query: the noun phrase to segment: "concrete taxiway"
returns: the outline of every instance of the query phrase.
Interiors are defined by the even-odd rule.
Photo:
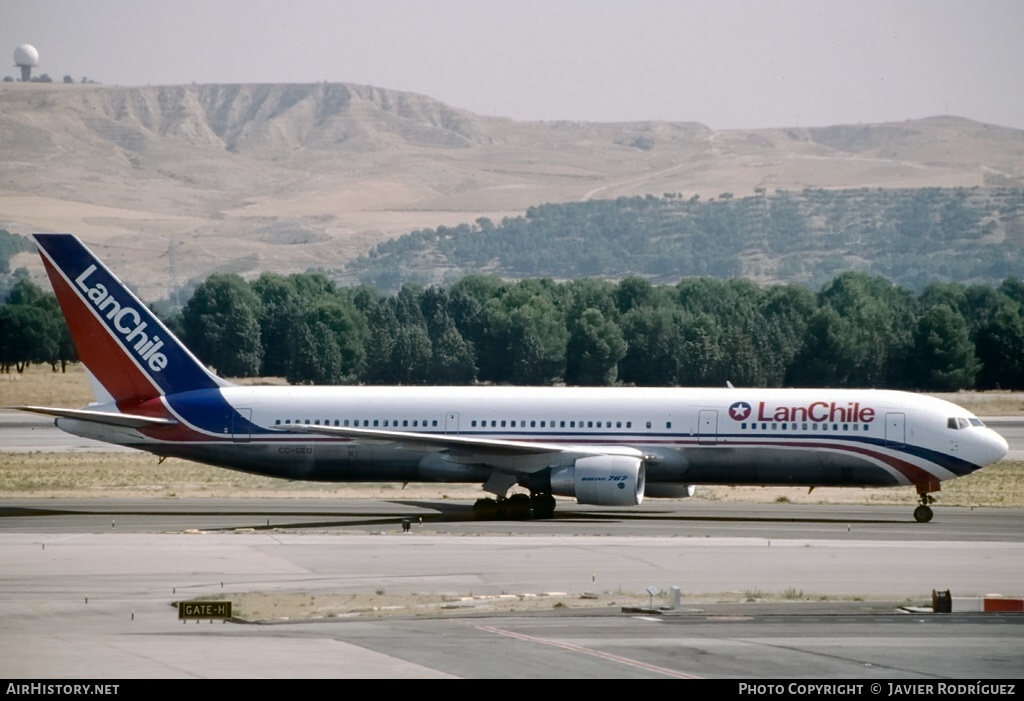
[[[844,507],[840,513],[812,506],[669,503],[636,512],[566,508],[550,521],[480,524],[458,517],[468,504],[353,501],[81,500],[5,500],[0,511],[0,676],[25,678],[230,677],[568,677],[635,678],[680,677],[910,679],[1017,678],[1024,655],[1024,616],[1017,614],[940,614],[899,612],[900,603],[927,601],[932,589],[950,589],[955,596],[996,593],[1020,595],[1024,574],[1024,511],[989,509],[941,509],[931,524],[915,524],[901,507]],[[569,605],[540,611],[419,612],[414,609],[261,625],[178,622],[173,601],[256,592],[301,592],[308,596],[427,593],[530,596],[554,591],[597,595],[608,605],[586,610]],[[684,610],[667,614],[625,614],[613,602],[618,595],[680,586]],[[748,603],[743,600],[785,591],[800,602]],[[734,603],[707,603],[729,597]]]

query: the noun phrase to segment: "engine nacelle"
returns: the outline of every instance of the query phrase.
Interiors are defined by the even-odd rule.
[[[628,456],[602,455],[577,459],[573,466],[552,468],[550,477],[551,494],[575,497],[580,504],[607,506],[636,506],[642,502],[645,486],[645,467],[642,459]]]

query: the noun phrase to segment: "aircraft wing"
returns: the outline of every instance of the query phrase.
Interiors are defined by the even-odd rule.
[[[345,437],[361,443],[393,445],[405,450],[446,452],[450,461],[471,464],[486,464],[500,469],[521,472],[532,472],[551,466],[559,456],[568,461],[587,456],[612,455],[644,458],[642,451],[628,446],[612,445],[589,445],[489,439],[451,434],[439,434],[299,424],[288,426],[274,426],[276,430],[297,433],[311,433],[336,437]]]
[[[8,408],[29,412],[52,416],[60,418],[67,418],[114,426],[132,428],[142,428],[174,425],[178,423],[177,420],[129,414],[106,412],[83,409],[72,409],[31,406],[17,406]]]

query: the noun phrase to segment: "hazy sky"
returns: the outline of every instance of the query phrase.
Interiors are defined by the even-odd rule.
[[[255,82],[349,82],[420,93],[477,113],[528,120],[628,121],[639,120],[699,121],[716,129],[895,121],[947,113],[1024,129],[1024,0],[277,0],[0,0],[0,51],[6,51],[9,68],[0,75],[17,76],[12,54],[17,45],[28,42],[40,50],[40,72],[59,80],[66,74],[119,85]]]

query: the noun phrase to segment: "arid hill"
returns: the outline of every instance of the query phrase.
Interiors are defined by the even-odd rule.
[[[165,295],[169,287],[215,271],[299,271],[314,267],[339,267],[380,240],[416,229],[518,215],[533,204],[666,192],[713,197],[728,191],[738,197],[755,192],[816,188],[1024,187],[1024,131],[942,117],[891,124],[716,132],[696,123],[636,123],[524,122],[474,115],[419,95],[345,84],[124,87],[52,84],[0,84],[0,226],[13,232],[70,231],[85,239],[148,299]],[[14,265],[36,265],[25,254]]]

